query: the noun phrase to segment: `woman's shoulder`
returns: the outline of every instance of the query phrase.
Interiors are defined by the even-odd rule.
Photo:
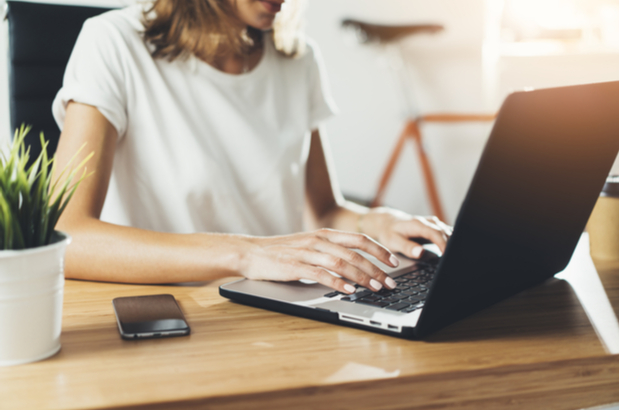
[[[144,5],[139,3],[124,8],[112,10],[86,20],[83,27],[82,31],[84,35],[89,35],[101,39],[118,37],[122,38],[126,41],[130,40],[141,39],[144,28]]]
[[[317,68],[323,66],[323,59],[320,48],[317,43],[313,39],[308,37],[304,37],[302,41],[304,41],[303,52],[298,58],[303,62],[304,67],[311,72],[314,72]]]
[[[293,56],[287,56],[281,53],[277,53],[278,58],[282,63],[297,66],[310,67],[315,65],[317,60],[321,61],[321,53],[318,45],[313,39],[303,35],[298,41],[302,41],[302,45],[298,49],[299,51],[297,55]],[[269,40],[271,47],[275,50],[277,47],[272,36]]]
[[[313,57],[315,54],[320,52],[319,47],[315,40],[307,36],[304,36],[303,41],[305,46],[304,49],[304,53],[309,55]]]

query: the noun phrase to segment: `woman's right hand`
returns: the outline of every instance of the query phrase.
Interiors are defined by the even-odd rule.
[[[390,251],[366,235],[326,229],[321,229],[312,232],[272,237],[247,237],[247,248],[243,254],[240,273],[247,278],[258,280],[290,281],[307,279],[315,281],[344,293],[354,293],[356,288],[343,279],[348,279],[373,291],[379,291],[383,286],[393,290],[397,284],[384,271],[356,252],[350,249],[359,249],[375,257],[384,264],[394,267],[398,266],[399,261]],[[342,278],[330,274],[328,270],[342,276]]]

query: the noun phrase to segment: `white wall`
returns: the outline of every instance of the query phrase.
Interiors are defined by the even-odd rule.
[[[339,29],[339,22],[347,16],[372,22],[393,24],[431,22],[444,24],[447,30],[439,35],[414,37],[404,43],[406,59],[415,82],[415,90],[422,112],[443,111],[466,112],[495,111],[509,92],[529,87],[547,87],[618,79],[618,51],[566,53],[553,56],[509,56],[492,47],[500,40],[489,37],[499,34],[500,0],[341,0],[310,0],[308,15],[308,32],[318,43],[324,55],[335,99],[341,110],[340,115],[327,124],[342,190],[357,197],[372,198],[380,174],[404,121],[397,91],[389,77],[389,70],[379,62],[379,49],[349,42]],[[489,125],[428,125],[424,130],[427,149],[431,157],[448,220],[453,222],[462,201],[489,132]],[[386,198],[386,203],[413,213],[428,214],[429,210],[413,150],[409,146],[397,167]]]
[[[372,22],[392,24],[405,23],[440,23],[446,26],[445,32],[431,36],[423,35],[406,41],[403,48],[416,87],[415,94],[422,111],[482,112],[486,109],[482,91],[483,87],[481,57],[484,34],[485,0],[438,0],[431,2],[420,0],[311,0],[308,12],[308,32],[318,43],[322,50],[335,99],[341,111],[339,116],[328,123],[337,172],[343,191],[356,197],[369,198],[373,196],[382,170],[404,123],[404,114],[399,93],[386,65],[380,62],[380,49],[348,42],[339,27],[341,19],[351,17]],[[474,170],[489,129],[488,125],[428,125],[424,130],[427,148],[436,173],[440,192],[449,219],[453,220]],[[386,197],[386,203],[413,213],[426,214],[430,212],[423,188],[421,176],[412,147],[408,146],[398,165]]]
[[[9,115],[8,92],[8,25],[6,21],[2,21],[0,29],[0,147],[4,147],[9,141],[10,124]],[[1,2],[0,5],[2,6],[1,10],[4,10],[5,3]]]

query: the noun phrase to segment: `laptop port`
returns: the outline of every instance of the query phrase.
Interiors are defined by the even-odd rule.
[[[383,325],[379,322],[373,321],[370,321],[371,326],[372,325],[381,327]]]
[[[342,315],[342,319],[352,320],[360,322],[363,322],[363,319],[349,316],[345,315]]]
[[[398,330],[398,326],[388,324],[388,329],[393,330]]]

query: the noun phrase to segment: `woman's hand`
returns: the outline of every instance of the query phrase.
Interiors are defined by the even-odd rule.
[[[312,232],[273,237],[247,237],[245,250],[241,265],[241,274],[250,279],[288,281],[303,279],[310,279],[344,293],[354,293],[356,288],[342,279],[346,278],[371,290],[378,291],[384,286],[393,290],[397,285],[385,272],[352,249],[358,249],[376,257],[380,261],[389,266],[396,267],[399,261],[392,253],[366,235],[325,229]],[[344,277],[339,278],[329,273],[328,270]]]
[[[417,259],[421,257],[424,251],[423,247],[414,239],[421,238],[430,241],[438,246],[441,252],[445,251],[446,243],[452,233],[452,228],[435,217],[426,217],[412,216],[403,212],[387,208],[373,208],[369,213],[360,215],[358,222],[358,230],[367,234],[378,241],[392,251],[401,253],[406,256]]]

